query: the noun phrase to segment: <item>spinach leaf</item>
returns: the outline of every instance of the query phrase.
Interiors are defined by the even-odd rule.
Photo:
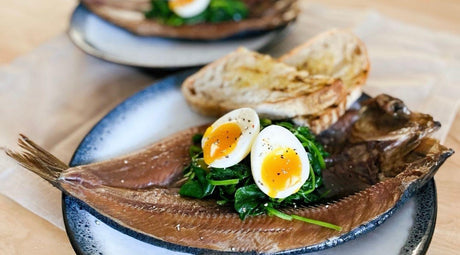
[[[249,13],[247,6],[243,2],[236,0],[212,0],[208,8],[208,17],[207,21],[215,23],[231,20],[235,21],[239,21],[247,17]]]
[[[198,198],[203,198],[211,194],[214,190],[215,186],[210,184],[206,178],[207,172],[203,168],[195,166],[195,165],[191,164],[191,172],[192,170],[195,178],[190,178],[187,182],[182,185],[179,191],[180,195],[189,197]]]
[[[195,145],[200,145],[203,137],[203,134],[196,134],[192,136],[192,143]]]
[[[251,216],[263,214],[265,211],[264,204],[267,200],[267,196],[258,188],[256,184],[252,184],[247,186],[241,187],[235,192],[235,196],[234,209],[238,212],[241,219],[244,220],[247,216]]]
[[[152,0],[151,3],[152,8],[148,11],[145,13],[145,17],[148,18],[158,18],[164,20],[168,18],[169,16],[173,15],[173,13],[169,8],[168,4],[168,0]]]
[[[242,180],[247,178],[251,176],[251,173],[249,168],[248,165],[244,164],[237,164],[233,166],[228,168],[212,168],[212,169],[209,174],[209,179],[217,180],[238,179]]]
[[[273,121],[266,119],[260,119],[262,129],[272,124],[283,126],[292,132],[299,140],[306,150],[310,163],[310,172],[309,177],[299,190],[299,191],[283,199],[279,199],[271,198],[261,191],[255,183],[251,174],[250,163],[250,157],[246,157],[243,161],[233,166],[226,168],[210,168],[204,163],[202,150],[199,144],[203,136],[197,135],[192,138],[193,143],[189,151],[192,158],[192,164],[184,170],[184,177],[189,179],[181,188],[179,193],[183,196],[198,198],[214,197],[219,205],[233,205],[234,209],[239,213],[239,217],[243,220],[248,217],[266,213],[273,216],[288,220],[298,220],[338,230],[341,227],[328,223],[306,218],[296,215],[289,215],[278,210],[284,208],[295,207],[299,205],[306,205],[321,200],[324,194],[319,193],[318,189],[322,184],[321,170],[325,168],[324,157],[328,156],[321,145],[316,141],[314,136],[307,127],[297,127],[293,123],[286,121]]]
[[[168,0],[151,0],[151,9],[145,13],[145,17],[149,19],[154,19],[166,25],[173,26],[192,25],[206,22],[215,23],[227,21],[239,21],[248,17],[249,13],[249,10],[245,3],[240,0],[211,0],[209,6],[201,13],[195,16],[188,18],[183,18],[174,13],[170,8],[169,10]]]
[[[264,118],[260,118],[260,123],[261,129],[262,129],[272,124],[272,121],[270,119]]]

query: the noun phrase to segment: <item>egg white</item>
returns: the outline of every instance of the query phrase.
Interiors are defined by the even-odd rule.
[[[262,179],[262,165],[266,156],[272,151],[278,148],[289,148],[295,150],[300,158],[301,166],[300,182],[288,187],[284,190],[278,192],[275,196],[275,198],[284,198],[298,191],[308,178],[310,171],[310,165],[307,153],[299,140],[287,129],[280,126],[272,125],[265,128],[261,131],[253,144],[251,151],[251,170],[255,182],[261,191],[270,196],[270,190]]]
[[[175,7],[172,3],[176,0],[169,0],[169,6],[171,10],[179,16],[183,18],[189,18],[197,15],[201,13],[207,8],[210,3],[210,0],[193,0],[192,2]]]
[[[219,168],[224,168],[232,166],[238,163],[244,159],[249,153],[251,149],[252,145],[260,131],[260,123],[259,118],[257,114],[254,109],[248,108],[241,108],[232,111],[224,115],[217,120],[209,127],[213,130],[217,129],[221,125],[230,122],[236,123],[240,128],[242,133],[238,140],[234,149],[226,156],[215,160],[209,164],[210,167]],[[202,140],[202,149],[204,146],[209,137],[204,136]]]

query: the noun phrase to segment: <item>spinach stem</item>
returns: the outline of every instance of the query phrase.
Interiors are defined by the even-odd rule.
[[[290,221],[294,218],[293,217],[287,214],[281,212],[277,210],[272,207],[266,207],[266,209],[269,215],[272,215],[280,218],[286,220]]]
[[[310,169],[311,183],[312,185],[310,189],[303,192],[301,192],[305,195],[309,194],[315,190],[316,188],[316,183],[315,185],[316,179],[315,174],[314,174],[312,166],[310,164]]]
[[[289,215],[282,212],[273,208],[273,207],[269,206],[265,207],[269,215],[272,215],[280,218],[285,220],[292,221],[293,219],[297,220],[316,225],[323,227],[329,228],[337,231],[341,231],[342,227],[339,226],[334,224],[322,221],[311,219],[296,215]]]
[[[234,179],[220,180],[216,180],[208,179],[209,184],[216,186],[232,185],[237,184],[239,183],[239,179]]]
[[[339,226],[334,224],[322,221],[311,219],[295,215],[290,216],[294,219],[312,224],[332,229],[337,231],[341,231],[342,229],[343,228]]]
[[[302,136],[297,136],[302,142],[302,144],[308,146],[308,148],[312,150],[315,157],[316,157],[320,164],[321,169],[324,169],[325,167],[325,163],[324,159],[316,145],[314,143]]]

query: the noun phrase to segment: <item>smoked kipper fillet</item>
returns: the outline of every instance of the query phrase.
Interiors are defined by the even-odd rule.
[[[104,19],[133,33],[142,36],[155,36],[173,38],[207,40],[214,40],[226,38],[244,32],[255,32],[273,29],[279,27],[284,26],[295,20],[299,12],[297,5],[296,0],[242,0],[248,6],[249,14],[247,18],[237,22],[233,21],[228,21],[217,23],[203,23],[191,25],[173,26],[166,25],[159,22],[154,19],[149,19],[145,17],[145,12],[149,11],[151,7],[150,1],[146,0],[81,0],[81,3],[92,12]]]
[[[281,209],[287,213],[328,222],[341,226],[343,230],[337,231],[299,221],[288,221],[275,217],[264,215],[250,217],[243,221],[231,207],[219,206],[211,199],[201,200],[181,197],[178,193],[178,182],[181,178],[183,167],[189,163],[188,149],[194,134],[204,132],[205,126],[192,128],[175,134],[129,155],[81,166],[69,167],[24,136],[20,137],[19,142],[22,152],[8,150],[7,154],[26,168],[40,176],[65,193],[82,201],[102,215],[122,226],[159,240],[191,248],[221,251],[269,253],[297,249],[321,243],[329,239],[340,236],[377,218],[395,206],[403,196],[410,195],[427,182],[441,165],[454,152],[428,136],[441,126],[428,115],[411,112],[401,101],[386,95],[381,95],[363,103],[360,110],[350,110],[335,124],[318,137],[332,155],[326,159],[327,167],[323,171],[323,180],[331,199],[315,205]]]

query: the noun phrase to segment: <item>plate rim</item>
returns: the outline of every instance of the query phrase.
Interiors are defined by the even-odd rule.
[[[409,233],[409,237],[402,248],[400,254],[425,254],[428,249],[435,229],[437,213],[437,192],[434,178],[431,178],[428,182],[415,193],[406,190],[398,201],[396,205],[385,212],[379,217],[366,224],[364,224],[338,237],[339,238],[345,238],[345,241],[338,242],[330,239],[331,244],[326,245],[326,242],[310,246],[279,252],[275,254],[300,254],[314,252],[331,248],[361,236],[374,229],[382,224],[405,204],[409,198],[416,197],[416,212],[420,209],[418,205],[420,197],[423,192],[433,200],[433,206],[429,212],[429,218],[427,226],[422,235],[418,235],[418,239],[412,237],[416,223],[412,225]],[[81,201],[63,193],[62,196],[62,210],[66,232],[73,248],[79,254],[84,254],[77,242],[73,232],[70,229],[68,220],[67,207],[65,201],[67,196],[82,204],[85,210],[114,229],[143,242],[144,242],[174,251],[189,252],[209,252],[221,254],[232,254],[232,252],[225,252],[189,247],[162,241],[152,237],[142,234],[118,224],[112,220],[102,215]],[[84,137],[75,151],[70,161],[70,165],[74,165],[75,161],[84,161],[84,159],[78,160],[78,154],[85,150],[85,143],[88,143],[88,138],[91,142],[90,136],[94,135],[104,122],[113,117],[121,109],[134,100],[151,90],[155,92],[173,86],[177,86],[177,80],[186,77],[196,71],[196,69],[192,69],[173,74],[155,82],[132,95],[116,106],[99,120]],[[433,191],[429,195],[426,191],[428,186],[431,186]],[[409,244],[410,241],[416,241],[416,245]],[[351,234],[359,230],[360,234]],[[135,233],[136,237],[129,233],[129,232]],[[382,219],[379,218],[384,215],[386,216]],[[137,238],[139,234],[142,238]]]
[[[80,3],[74,9],[69,19],[69,24],[66,33],[70,40],[74,45],[85,53],[89,55],[105,61],[122,65],[140,68],[159,69],[172,70],[197,67],[202,66],[209,63],[209,61],[200,61],[199,63],[188,65],[164,65],[158,64],[145,65],[138,63],[121,59],[105,53],[104,51],[99,50],[89,42],[84,39],[83,33],[80,27],[73,25],[78,22],[78,16],[79,12],[85,11],[97,17],[103,21],[108,23],[113,26],[119,27],[105,20],[90,12],[85,6]],[[272,47],[283,39],[290,30],[295,22],[295,20],[288,24],[271,30],[263,31],[259,31],[260,35],[255,36],[262,36],[271,33],[277,34],[274,38],[256,49],[258,51],[265,51]],[[138,36],[128,31],[127,32],[133,36]],[[172,40],[181,40],[179,39],[169,39]]]

